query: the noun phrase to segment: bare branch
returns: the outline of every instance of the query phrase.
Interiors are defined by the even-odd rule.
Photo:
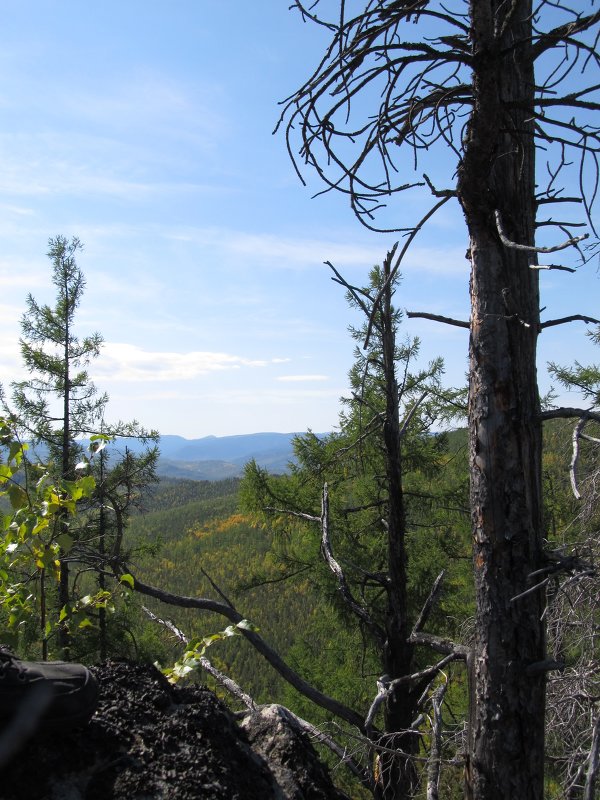
[[[390,690],[399,685],[406,683],[421,682],[423,679],[435,676],[446,666],[453,661],[462,659],[462,655],[458,653],[449,653],[446,657],[436,664],[418,672],[398,678],[390,682],[389,686]]]
[[[435,690],[431,699],[433,715],[431,737],[431,745],[427,767],[427,789],[426,800],[438,800],[442,758],[442,708],[446,692],[448,688],[448,682],[446,681]]]
[[[400,428],[399,433],[400,437],[404,436],[407,431],[411,421],[416,413],[419,407],[428,395],[429,391],[428,390],[423,392],[419,398],[415,402],[406,416]]]
[[[199,662],[203,669],[206,671],[234,697],[245,705],[251,711],[257,711],[257,705],[253,698],[245,692],[242,689],[234,680],[217,669],[205,655],[199,657]]]
[[[270,507],[264,510],[288,515],[320,524],[322,536],[321,543],[321,552],[328,566],[338,581],[338,587],[349,609],[370,629],[377,640],[382,644],[385,639],[385,633],[382,629],[373,619],[365,607],[358,602],[352,594],[342,568],[333,555],[329,533],[329,500],[327,483],[325,483],[322,494],[322,511],[320,517],[301,512]]]
[[[569,467],[570,480],[573,493],[577,500],[581,499],[581,495],[578,489],[576,473],[579,456],[579,440],[581,432],[587,421],[585,418],[580,418],[574,428],[572,436],[572,455]]]
[[[595,722],[591,750],[590,748],[589,762],[584,792],[583,800],[593,800],[596,796],[595,789],[597,776],[600,766],[600,716],[598,716]]]
[[[535,270],[558,270],[565,271],[571,273],[576,273],[576,269],[560,265],[548,265],[530,264],[528,268]]]
[[[345,602],[351,611],[370,629],[381,644],[385,641],[385,633],[373,619],[365,607],[356,601],[351,592],[342,568],[333,555],[329,534],[329,499],[327,482],[323,486],[322,501],[322,513],[320,521],[322,534],[321,549],[324,559],[337,580],[339,589]]]
[[[414,634],[420,632],[426,623],[433,607],[437,601],[443,582],[445,575],[445,570],[442,570],[437,577],[417,619],[413,627],[412,633]]]
[[[340,718],[362,730],[363,720],[359,714],[342,703],[324,694],[309,684],[289,667],[274,649],[255,631],[241,628],[240,632],[268,662],[286,681],[314,703],[329,711]],[[146,584],[133,577],[134,581],[134,589],[141,594],[155,598],[169,605],[187,608],[194,608],[213,612],[225,617],[235,624],[242,621],[244,617],[234,608],[224,603],[207,598],[181,596]],[[127,570],[130,575],[132,570]]]
[[[210,661],[206,656],[202,656],[198,659],[201,666],[210,674],[233,696],[244,704],[250,711],[255,711],[257,708],[255,701],[246,693],[239,686],[235,681],[214,667]],[[160,618],[145,606],[141,608],[151,620],[161,625],[171,632],[181,643],[185,645],[189,644],[189,638],[170,620]]]
[[[389,286],[393,281],[398,271],[404,257],[417,235],[428,221],[450,198],[450,196],[445,196],[434,205],[409,232],[405,243],[392,268],[392,264],[396,250],[396,245],[388,254],[386,260],[389,265],[389,272],[386,280],[380,289],[378,295],[373,301],[364,345],[364,349],[367,349],[374,321],[381,302]]]
[[[175,625],[171,620],[160,618],[144,605],[141,606],[144,613],[153,621],[169,630],[172,635],[181,643],[185,645],[189,644],[189,640],[182,630]]]
[[[406,313],[408,318],[421,318],[439,322],[467,329],[470,329],[470,322],[459,320],[439,315],[432,314],[425,312],[411,312],[407,311]]]
[[[264,510],[269,512],[287,515],[295,517],[311,522],[320,522],[321,518],[317,516],[311,515],[307,513],[294,511],[295,510],[283,509],[276,507],[266,506]]]
[[[547,410],[540,413],[540,418],[542,421],[554,419],[565,419],[582,418],[600,422],[600,412],[596,412],[591,410],[586,410],[578,408],[564,407],[559,407],[559,408]]]
[[[533,47],[533,56],[535,60],[546,51],[555,47],[563,41],[571,38],[575,35],[588,29],[597,23],[600,18],[600,11],[585,17],[579,17],[574,21],[557,27],[540,37]]]
[[[378,709],[390,694],[396,686],[409,683],[421,683],[424,679],[435,677],[446,666],[453,661],[463,657],[455,653],[451,653],[436,664],[420,671],[391,680],[387,675],[378,679],[377,684],[378,691],[372,703],[365,719],[365,728],[368,734],[372,727],[374,719]]]
[[[573,237],[558,245],[550,247],[539,247],[519,244],[512,241],[508,238],[504,229],[500,211],[496,209],[495,215],[497,230],[503,244],[507,247],[517,250],[535,253],[550,253],[559,251],[578,244],[580,242],[585,240],[590,237],[587,233],[577,237]]]
[[[589,316],[576,314],[566,317],[546,321],[540,324],[540,329],[543,329],[560,325],[576,321],[581,321],[587,324],[600,324],[600,320]]]
[[[469,647],[458,644],[447,638],[428,633],[413,631],[409,638],[409,643],[429,647],[435,651],[443,654],[450,655],[458,659],[466,660],[471,651]]]
[[[545,660],[529,664],[525,669],[526,674],[530,676],[538,675],[552,671],[561,671],[565,669],[565,661],[557,661],[553,659],[545,659]]]

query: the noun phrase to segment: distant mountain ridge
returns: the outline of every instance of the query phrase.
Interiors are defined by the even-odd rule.
[[[175,435],[161,435],[159,444],[160,454],[157,471],[160,476],[204,480],[217,480],[241,475],[245,464],[253,458],[260,466],[275,472],[287,472],[291,461],[295,461],[292,442],[297,433],[260,432],[260,433],[218,437],[208,436],[197,439],[188,439]],[[118,439],[113,446],[120,450],[127,446],[134,453],[140,452],[144,446],[136,440]]]

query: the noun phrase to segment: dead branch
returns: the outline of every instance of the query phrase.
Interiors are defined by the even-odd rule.
[[[572,237],[561,244],[549,247],[541,247],[519,244],[514,242],[509,239],[504,229],[500,211],[496,209],[495,215],[497,230],[503,244],[507,247],[517,250],[535,253],[550,253],[559,251],[575,245],[589,238],[589,234],[587,233],[577,237]]]
[[[186,645],[190,642],[188,638],[181,629],[176,626],[171,620],[160,618],[144,605],[141,606],[143,612],[154,622],[166,628],[181,643]]]
[[[412,633],[414,634],[420,632],[426,623],[433,607],[437,601],[445,575],[446,570],[442,570],[437,577],[417,619],[413,627]]]
[[[350,589],[342,568],[333,555],[329,533],[329,502],[328,487],[325,483],[322,494],[322,509],[320,517],[302,512],[271,507],[266,507],[265,510],[272,512],[289,515],[311,522],[319,523],[322,535],[321,542],[321,551],[325,561],[337,580],[339,589],[349,609],[369,628],[380,643],[385,642],[385,633],[373,619],[366,608],[355,599]]]
[[[404,257],[417,235],[431,218],[451,197],[445,196],[429,210],[409,232],[401,251],[397,257],[394,265],[392,267],[392,262],[395,256],[397,244],[388,253],[386,259],[389,268],[386,280],[381,287],[376,298],[373,301],[369,317],[369,321],[363,349],[367,350],[376,315],[382,300],[395,278]]]
[[[600,320],[588,316],[576,314],[566,317],[546,321],[540,324],[540,329],[543,329],[567,323],[575,321],[581,321],[587,324],[600,324]]]
[[[205,656],[200,656],[198,660],[203,669],[213,676],[229,693],[244,704],[251,711],[257,710],[257,705],[251,696],[245,693],[236,682],[213,666],[209,659]],[[151,620],[161,625],[171,632],[183,645],[189,645],[189,639],[171,620],[165,619],[159,617],[146,607],[142,605],[142,609]]]
[[[580,418],[574,428],[572,436],[572,455],[569,467],[570,480],[573,493],[577,500],[581,499],[581,495],[578,489],[576,473],[579,456],[579,441],[581,433],[587,421],[585,418]]]
[[[448,655],[452,655],[457,659],[461,659],[466,661],[471,652],[470,648],[464,645],[460,645],[445,637],[423,632],[415,632],[413,631],[409,638],[409,643],[429,647],[437,652]]]
[[[453,319],[445,316],[432,314],[425,312],[413,312],[407,311],[406,314],[408,318],[421,318],[439,322],[450,325],[467,329],[470,329],[470,323],[466,321]]]
[[[399,435],[401,437],[405,435],[407,431],[411,421],[418,409],[421,404],[429,394],[429,390],[425,390],[421,395],[415,402],[406,416],[400,428]]]
[[[320,520],[322,536],[321,543],[321,551],[326,562],[337,580],[339,589],[349,609],[371,630],[378,641],[382,644],[385,640],[385,633],[373,619],[365,607],[356,601],[351,592],[342,568],[333,555],[329,534],[329,499],[327,482],[323,486],[322,501],[322,512]]]
[[[363,718],[356,712],[342,703],[324,694],[309,684],[288,666],[278,653],[255,631],[241,628],[240,632],[265,659],[288,683],[313,702],[354,726],[362,730],[364,722]],[[134,590],[146,596],[153,597],[168,605],[186,608],[194,608],[207,611],[221,615],[234,624],[241,622],[244,618],[236,609],[224,603],[207,598],[182,596],[145,584],[132,575],[134,582]],[[127,573],[132,574],[128,568]]]
[[[439,796],[439,784],[441,771],[442,757],[442,727],[443,723],[442,714],[442,708],[445,696],[448,686],[448,682],[444,681],[435,691],[432,696],[431,746],[427,766],[427,792],[426,796],[427,800],[438,800]]]
[[[571,273],[576,273],[576,269],[564,266],[552,264],[548,265],[530,264],[528,268],[535,270],[558,270],[565,271]]]
[[[584,800],[592,800],[596,797],[595,790],[596,781],[600,765],[600,716],[598,716],[595,722],[591,748],[590,750],[588,771],[587,772],[584,793]]]
[[[540,418],[542,421],[554,419],[564,419],[583,418],[595,421],[600,423],[600,412],[569,407],[559,407],[559,408],[547,410],[540,413]]]
[[[452,661],[461,659],[461,655],[457,653],[451,653],[435,665],[410,675],[402,676],[389,682],[389,690],[393,689],[396,686],[406,683],[413,683],[420,682],[427,678],[435,677],[446,666]]]

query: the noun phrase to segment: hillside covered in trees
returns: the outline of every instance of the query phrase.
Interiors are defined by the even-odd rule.
[[[53,305],[28,294],[20,328],[21,377],[0,390],[0,478],[2,545],[0,549],[0,640],[18,655],[1,655],[15,681],[27,682],[18,657],[57,662],[52,669],[123,658],[158,665],[164,678],[140,666],[149,683],[178,689],[157,692],[162,710],[186,694],[186,683],[207,680],[234,708],[261,715],[265,702],[282,704],[275,714],[322,747],[344,793],[381,800],[596,800],[600,779],[598,549],[600,525],[600,366],[576,359],[546,365],[555,388],[541,398],[537,342],[548,328],[585,322],[591,345],[600,345],[600,319],[581,313],[550,317],[540,293],[541,269],[565,281],[597,257],[600,246],[593,211],[600,181],[598,12],[574,10],[567,3],[488,0],[457,4],[458,12],[437,1],[336,3],[294,1],[293,7],[328,40],[313,73],[282,103],[279,124],[298,175],[311,172],[325,192],[342,193],[358,221],[372,232],[399,235],[380,260],[351,281],[341,266],[325,262],[351,311],[354,355],[336,426],[329,433],[298,433],[284,464],[267,433],[262,458],[225,451],[214,437],[180,450],[167,479],[158,475],[160,433],[133,421],[111,421],[108,396],[90,378],[105,341],[99,332],[80,334],[78,313],[86,285],[78,237],[49,239]],[[405,264],[435,217],[451,205],[460,214],[470,271],[468,320],[430,311],[403,311],[399,298]],[[447,385],[443,356],[424,358],[422,340],[404,332],[407,318],[469,331],[467,385]],[[0,742],[0,760],[12,760],[10,733],[29,719],[21,746],[35,729],[25,702],[16,709]],[[211,482],[188,467],[200,445],[209,457]],[[556,388],[578,394],[582,408],[558,404]],[[45,708],[38,702],[32,720],[43,725]],[[163,740],[173,741],[167,718]]]

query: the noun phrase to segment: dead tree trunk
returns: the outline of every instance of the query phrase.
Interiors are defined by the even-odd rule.
[[[519,600],[512,600],[529,587],[528,576],[540,567],[542,555],[541,482],[541,434],[536,372],[536,345],[539,328],[538,273],[531,268],[535,229],[535,159],[533,123],[534,81],[531,41],[531,1],[474,0],[471,4],[474,106],[460,169],[458,189],[470,236],[471,277],[470,376],[469,412],[471,499],[477,605],[476,636],[471,666],[472,701],[466,795],[483,800],[542,800],[543,790],[545,673],[537,667],[544,659],[543,594],[540,590]],[[503,225],[511,241],[530,248],[521,250],[502,241],[499,226]]]

